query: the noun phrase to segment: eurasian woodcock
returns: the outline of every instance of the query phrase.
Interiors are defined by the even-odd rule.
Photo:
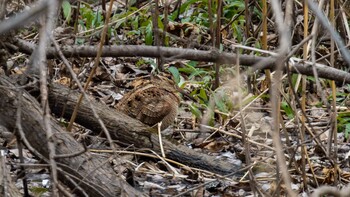
[[[158,123],[162,121],[161,130],[165,129],[172,124],[177,114],[180,101],[180,98],[174,82],[166,77],[162,76],[151,76],[149,79],[141,78],[138,79],[133,82],[134,89],[123,96],[123,97],[119,102],[116,107],[123,112],[129,116],[135,118],[148,125],[153,126]]]

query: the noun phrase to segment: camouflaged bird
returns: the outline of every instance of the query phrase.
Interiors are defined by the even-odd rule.
[[[162,121],[161,130],[165,129],[172,124],[177,114],[180,101],[180,98],[174,82],[166,77],[162,76],[151,76],[150,79],[139,78],[133,82],[134,89],[123,96],[123,97],[119,102],[116,107],[123,112],[129,116],[135,118],[148,125],[153,126],[158,123]]]

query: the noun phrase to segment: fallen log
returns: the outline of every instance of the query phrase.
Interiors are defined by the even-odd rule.
[[[130,196],[144,196],[132,187],[124,180],[115,173],[107,159],[100,156],[91,154],[87,151],[77,156],[62,158],[58,158],[55,160],[59,169],[59,180],[63,182],[68,186],[79,194],[84,192],[90,196],[119,196],[125,192]],[[43,112],[35,98],[27,92],[16,87],[12,81],[5,76],[0,76],[0,123],[10,131],[14,131],[16,127],[16,113],[19,107],[21,108],[21,123],[25,137],[33,148],[44,157],[48,158],[49,152],[47,145],[47,141],[43,119]],[[51,118],[50,123],[52,129],[54,133],[53,138],[55,142],[57,155],[63,155],[72,154],[84,149],[82,145],[75,140],[70,134],[66,132],[64,128],[60,127],[55,119]],[[19,94],[22,94],[21,99],[17,99]],[[77,185],[80,189],[77,190]]]
[[[160,145],[157,133],[155,129],[148,126],[137,120],[132,118],[113,108],[107,106],[92,99],[90,99],[98,114],[106,126],[112,138],[113,139],[119,141],[123,146],[124,144],[133,145],[138,148],[146,148],[151,149],[160,154]],[[167,140],[162,140],[165,151],[165,154],[167,158],[178,161],[191,167],[195,167],[219,174],[228,174],[239,169],[240,167],[223,160],[197,152],[183,145],[176,145]],[[78,91],[73,91],[61,85],[55,84],[50,85],[49,97],[49,101],[52,112],[59,116],[63,115],[66,119],[69,119],[76,105],[79,95]],[[94,116],[85,98],[79,108],[76,120],[77,123],[89,129],[98,133],[102,131],[101,127]]]

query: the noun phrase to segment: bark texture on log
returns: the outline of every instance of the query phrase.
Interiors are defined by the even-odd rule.
[[[130,117],[115,109],[109,107],[92,99],[90,99],[98,114],[105,124],[112,138],[125,144],[132,144],[136,147],[141,148],[148,148],[160,153],[159,141],[155,129],[149,127],[137,120]],[[180,162],[189,166],[199,168],[221,174],[228,174],[239,169],[240,167],[228,162],[218,159],[214,157],[199,153],[182,145],[175,145],[167,140],[163,140],[163,144],[165,151],[166,157]],[[53,84],[50,88],[49,99],[52,112],[59,116],[64,112],[63,117],[70,118],[79,96],[78,92],[70,90],[62,85]],[[100,132],[101,128],[96,119],[93,115],[86,99],[84,99],[78,111],[76,122],[94,131]]]
[[[69,174],[70,179],[74,180],[83,190],[91,196],[118,196],[125,192],[133,196],[143,196],[128,184],[122,179],[118,177],[111,167],[109,162],[104,158],[86,152],[78,156],[73,157],[56,159],[59,168],[62,170],[59,178],[62,182],[69,183],[69,179],[62,175],[63,171],[65,175]],[[25,136],[33,148],[46,158],[48,158],[47,140],[44,128],[43,119],[43,113],[38,102],[30,95],[26,91],[18,90],[6,76],[0,76],[0,125],[5,126],[8,130],[13,131],[16,126],[16,113],[19,106],[21,109],[21,123]],[[75,153],[83,149],[82,145],[77,142],[73,137],[58,125],[56,120],[51,117],[51,126],[54,133],[53,139],[56,145],[56,155]],[[79,193],[79,189],[76,189],[71,182],[69,186]],[[18,94],[22,94],[22,100],[18,99]]]
[[[11,179],[10,172],[10,170],[6,167],[5,160],[6,159],[4,155],[0,155],[0,196],[17,197],[22,195],[18,189],[15,184]]]

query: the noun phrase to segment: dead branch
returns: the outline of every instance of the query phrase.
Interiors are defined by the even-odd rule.
[[[86,152],[76,157],[68,158],[60,158],[56,160],[60,174],[59,179],[73,189],[76,185],[82,188],[87,193],[92,196],[118,196],[124,192],[130,193],[134,196],[143,196],[119,177],[115,173],[106,159],[96,155],[92,156],[90,153]],[[16,113],[18,105],[22,106],[21,123],[25,136],[35,150],[47,158],[49,157],[49,151],[47,147],[47,141],[45,135],[43,119],[43,113],[38,102],[30,95],[26,92],[22,91],[23,96],[20,103],[17,97],[19,91],[7,77],[4,76],[0,78],[0,105],[0,125],[4,126],[11,131],[15,130],[16,120]],[[79,150],[84,149],[70,134],[66,132],[57,124],[55,119],[50,118],[50,122],[56,143],[56,152],[58,155],[75,153]]]
[[[235,64],[237,61],[237,55],[233,53],[220,52],[214,51],[205,51],[201,50],[166,47],[162,47],[138,45],[127,45],[117,46],[113,45],[111,46],[104,46],[102,50],[102,57],[146,57],[157,58],[161,57],[168,61],[173,60],[182,60],[180,59],[210,62],[215,62],[223,64]],[[241,65],[253,67],[255,69],[275,69],[276,57],[263,57],[251,55],[243,55],[239,55],[239,61]],[[345,83],[350,83],[350,73],[320,64],[316,64],[315,67],[319,77]],[[62,46],[61,50],[65,57],[96,57],[97,53],[97,48],[94,46]],[[299,63],[295,63],[290,66],[291,72],[310,76],[314,76],[312,64],[306,61],[300,61]],[[12,44],[7,44],[7,46],[13,50],[17,50],[30,55],[34,50],[36,45],[23,40],[18,39],[13,43],[18,47],[14,49]],[[47,58],[59,58],[58,54],[54,47],[47,47]]]

